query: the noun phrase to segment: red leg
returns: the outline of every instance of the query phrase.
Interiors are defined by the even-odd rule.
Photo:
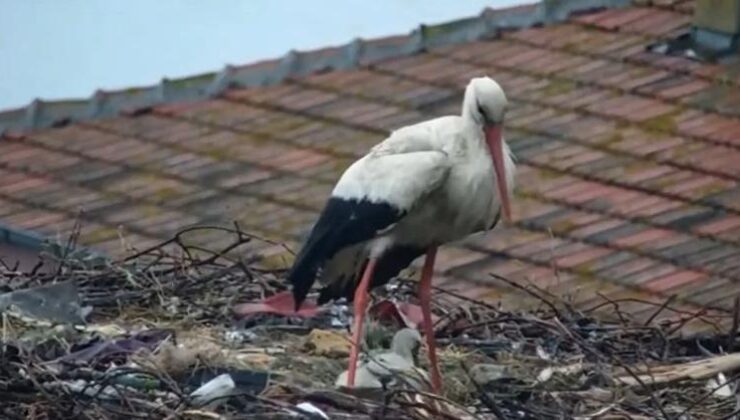
[[[419,296],[423,319],[422,323],[424,332],[426,339],[431,370],[431,380],[434,393],[441,391],[441,378],[438,366],[436,354],[436,347],[431,315],[431,283],[437,247],[432,247],[427,252],[421,276],[419,288]]]
[[[354,298],[354,313],[353,332],[349,362],[347,384],[348,387],[353,387],[355,382],[355,378],[359,349],[361,344],[363,323],[369,298],[368,289],[374,270],[377,260],[375,259],[369,259],[362,276],[360,283],[355,291]]]

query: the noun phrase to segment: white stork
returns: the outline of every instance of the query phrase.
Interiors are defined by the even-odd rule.
[[[515,168],[511,153],[502,136],[502,125],[508,101],[500,85],[487,77],[471,79],[465,91],[461,116],[445,116],[399,129],[344,171],[288,275],[298,309],[316,280],[324,287],[320,290],[319,303],[344,297],[354,302],[353,338],[348,370],[347,386],[353,386],[363,323],[369,297],[367,289],[383,285],[420,256],[426,254],[419,287],[419,297],[431,368],[432,386],[436,392],[441,388],[430,310],[431,280],[437,247],[442,244],[461,239],[473,233],[494,228],[502,212],[505,220],[510,218],[509,195],[512,188]]]

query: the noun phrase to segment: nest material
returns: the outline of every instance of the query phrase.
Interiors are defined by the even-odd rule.
[[[263,268],[259,255],[249,255],[250,244],[262,240],[235,228],[200,227],[181,232],[171,240],[117,261],[90,261],[63,253],[53,273],[19,272],[8,266],[0,270],[0,283],[7,292],[69,281],[76,285],[81,305],[93,307],[85,327],[70,327],[14,314],[9,307],[3,314],[3,342],[0,363],[0,416],[11,419],[104,418],[116,419],[161,418],[318,418],[299,404],[308,402],[332,418],[457,418],[539,419],[602,418],[730,419],[738,416],[737,380],[740,373],[740,355],[736,353],[737,313],[710,320],[705,313],[687,314],[671,307],[670,302],[654,303],[654,314],[644,325],[626,321],[616,301],[612,320],[597,319],[590,311],[577,311],[564,300],[500,279],[538,298],[542,305],[527,312],[514,312],[438,289],[434,298],[435,313],[441,318],[436,327],[446,395],[440,396],[394,388],[367,394],[340,392],[332,388],[335,377],[345,366],[344,354],[319,354],[305,343],[311,329],[337,329],[331,318],[295,319],[272,315],[236,320],[230,310],[237,303],[258,300],[284,289],[283,270]],[[217,404],[198,406],[192,402],[192,372],[206,368],[270,373],[267,385],[258,390],[245,390]],[[162,332],[164,339],[134,351],[75,363],[59,362],[94,340],[104,341],[149,331]],[[186,236],[200,229],[233,239],[220,249],[210,250],[187,245]],[[680,327],[696,320],[714,324],[732,322],[732,328],[697,337],[683,337]],[[413,302],[413,283],[399,278],[389,290],[394,299]],[[368,344],[384,340],[368,339]]]

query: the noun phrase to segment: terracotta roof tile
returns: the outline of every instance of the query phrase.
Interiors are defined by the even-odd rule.
[[[342,170],[392,129],[435,116],[459,112],[462,90],[470,77],[489,74],[503,84],[511,103],[505,133],[519,165],[514,224],[443,248],[437,268],[441,283],[468,294],[522,307],[539,303],[487,274],[495,273],[519,284],[533,283],[558,293],[571,294],[574,304],[587,308],[604,302],[597,293],[626,299],[623,306],[641,320],[650,316],[649,308],[629,298],[662,302],[668,294],[677,293],[676,306],[694,308],[697,304],[729,309],[733,296],[740,293],[740,168],[740,87],[727,66],[653,54],[644,48],[658,39],[687,30],[693,1],[654,7],[632,7],[583,13],[563,23],[502,32],[496,39],[458,43],[345,69],[311,73],[264,86],[229,88],[217,98],[161,104],[146,111],[74,123],[61,127],[37,130],[0,141],[0,222],[50,235],[69,230],[81,207],[84,242],[118,255],[122,251],[120,235],[143,247],[191,223],[240,223],[247,229],[293,244],[306,234]],[[200,244],[216,244],[224,238],[198,234],[190,239]],[[606,316],[614,311],[607,305],[599,310]],[[398,43],[404,40],[397,37],[382,42]]]
[[[658,36],[667,34],[679,28],[683,28],[690,23],[691,17],[687,15],[661,10],[662,11],[655,11],[642,18],[624,25],[621,29],[630,32],[634,32]]]
[[[689,283],[697,282],[707,277],[706,274],[688,270],[683,270],[653,279],[643,284],[648,290],[664,293],[676,288],[683,286]]]

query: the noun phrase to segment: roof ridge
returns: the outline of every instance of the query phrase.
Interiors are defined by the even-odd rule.
[[[226,65],[221,71],[204,73],[176,79],[163,78],[159,84],[112,91],[97,90],[90,98],[48,101],[36,99],[27,106],[0,112],[0,136],[19,131],[63,125],[72,121],[85,120],[139,111],[157,105],[180,101],[190,101],[217,96],[226,89],[237,86],[260,86],[278,83],[287,78],[299,76],[322,70],[336,70],[347,69],[387,59],[415,54],[430,48],[489,38],[501,30],[525,28],[535,25],[564,21],[575,13],[604,8],[624,7],[630,4],[631,0],[570,0],[565,2],[554,0],[543,0],[539,3],[522,5],[501,9],[484,9],[479,15],[434,25],[421,24],[407,35],[394,36],[365,40],[358,38],[344,45],[300,52],[292,50],[279,59],[265,60],[242,66]]]

